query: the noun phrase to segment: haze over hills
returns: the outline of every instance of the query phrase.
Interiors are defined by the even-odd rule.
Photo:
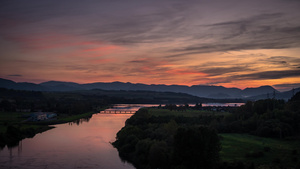
[[[288,99],[293,95],[293,91],[280,92],[270,86],[263,86],[256,88],[247,88],[243,90],[236,88],[228,88],[221,86],[215,86],[195,85],[191,86],[177,85],[158,85],[150,84],[152,85],[142,84],[138,84],[118,82],[107,83],[101,82],[94,83],[80,84],[72,82],[50,81],[38,84],[30,83],[17,83],[13,81],[5,79],[0,78],[0,87],[4,88],[20,90],[46,91],[64,91],[87,90],[95,89],[110,90],[116,90],[137,91],[142,90],[147,91],[170,92],[184,93],[200,97],[213,98],[223,99],[224,98],[247,98],[255,100],[258,99],[272,98],[275,91],[275,97],[281,99]],[[300,90],[300,88],[298,88],[294,90],[294,93]]]

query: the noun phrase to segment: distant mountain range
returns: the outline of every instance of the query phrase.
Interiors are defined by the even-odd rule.
[[[220,99],[245,98],[253,100],[261,99],[270,98],[274,97],[275,92],[275,98],[280,99],[289,99],[292,95],[300,90],[300,88],[295,89],[294,91],[280,92],[270,86],[263,86],[255,88],[247,88],[243,90],[236,88],[228,88],[221,86],[217,86],[195,85],[191,86],[177,85],[157,85],[138,84],[118,82],[106,83],[99,82],[95,83],[80,84],[71,82],[51,81],[46,82],[38,84],[22,82],[23,83],[17,83],[13,81],[5,79],[0,78],[0,87],[3,88],[19,90],[45,91],[65,91],[88,90],[94,89],[111,90],[139,91],[141,90],[148,91],[169,92],[184,93],[200,97]]]

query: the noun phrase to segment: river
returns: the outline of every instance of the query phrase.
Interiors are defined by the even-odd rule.
[[[17,147],[11,148],[6,147],[0,151],[0,168],[44,169],[53,169],[57,168],[62,169],[86,168],[117,169],[135,169],[130,163],[122,162],[119,156],[118,151],[109,143],[115,141],[116,133],[125,125],[125,121],[133,114],[102,114],[98,113],[93,115],[91,119],[83,119],[77,122],[64,124],[54,125],[55,128],[42,133],[38,134],[32,138],[28,138],[21,141]],[[141,107],[150,106],[148,105],[119,105],[116,109],[135,111]]]

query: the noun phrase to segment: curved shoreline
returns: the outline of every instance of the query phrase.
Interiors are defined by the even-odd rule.
[[[6,146],[10,147],[14,147],[17,146],[20,141],[26,138],[31,138],[35,136],[36,134],[44,132],[51,129],[56,128],[52,125],[62,124],[72,122],[79,120],[83,118],[91,118],[93,114],[98,113],[96,112],[89,112],[87,113],[80,114],[69,116],[67,116],[63,118],[59,119],[45,121],[31,122],[12,122],[10,125],[9,123],[11,122],[5,122],[9,124],[1,126],[6,129],[2,132],[0,132],[0,149],[2,149]]]

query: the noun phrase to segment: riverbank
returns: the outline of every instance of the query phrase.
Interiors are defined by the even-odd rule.
[[[94,113],[97,113],[95,112],[90,112],[79,114],[73,115],[63,114],[59,114],[56,118],[42,121],[26,121],[26,117],[32,113],[26,112],[0,112],[0,148],[2,148],[6,146],[11,147],[17,146],[20,140],[27,138],[31,138],[35,136],[36,134],[44,132],[53,128],[56,128],[51,125],[61,124],[70,122],[74,122],[80,119],[85,118],[91,118]]]

